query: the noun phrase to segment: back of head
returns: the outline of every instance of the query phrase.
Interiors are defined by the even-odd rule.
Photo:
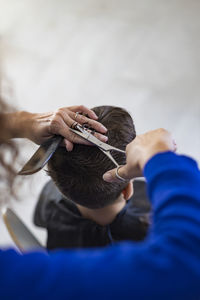
[[[72,152],[67,152],[64,147],[59,147],[48,163],[48,170],[50,175],[63,195],[69,199],[83,206],[94,209],[103,207],[113,203],[119,196],[126,185],[126,183],[108,183],[104,181],[102,177],[105,172],[116,167],[115,166],[112,161],[100,150],[94,146],[88,146],[79,144],[75,144]],[[131,117],[128,112],[121,108],[110,106],[99,106],[101,107],[96,107],[92,110],[98,115],[98,121],[108,128],[107,136],[109,144],[120,149],[125,150],[127,144],[131,142],[136,136],[134,125]],[[119,164],[122,165],[126,163],[125,154],[113,151],[112,155]]]

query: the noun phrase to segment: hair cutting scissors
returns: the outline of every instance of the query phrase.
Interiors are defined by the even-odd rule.
[[[79,136],[95,145],[96,146],[116,165],[118,167],[120,166],[112,156],[110,151],[112,150],[123,153],[125,154],[126,152],[122,150],[105,143],[100,140],[94,136],[92,132],[82,126],[77,123],[74,127],[75,128],[70,128],[70,130]]]

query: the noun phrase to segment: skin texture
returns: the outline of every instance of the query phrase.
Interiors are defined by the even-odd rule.
[[[94,128],[98,132],[94,135],[105,143],[107,141],[107,137],[104,134],[108,131],[105,127],[97,121],[98,118],[94,112],[86,107],[82,105],[80,106],[74,106],[61,108],[54,112],[44,113],[31,113],[23,111],[8,113],[3,115],[4,121],[3,123],[5,127],[8,138],[27,138],[38,144],[40,144],[49,138],[56,134],[64,136],[64,144],[69,152],[73,149],[73,143],[79,143],[86,144],[90,145],[90,143],[80,138],[70,131],[69,129],[76,121],[80,124],[88,123],[90,127]]]
[[[129,180],[133,178],[141,176],[145,165],[148,160],[156,154],[161,152],[172,151],[176,151],[176,144],[171,135],[167,130],[160,128],[162,129],[157,129],[138,136],[130,143],[126,146],[126,155],[127,163],[119,169],[119,175],[125,179]],[[117,182],[120,180],[116,176],[116,168],[107,172],[103,175],[103,179],[108,182]]]

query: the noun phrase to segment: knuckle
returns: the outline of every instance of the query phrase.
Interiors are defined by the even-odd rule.
[[[76,135],[74,133],[70,132],[69,135],[68,140],[72,143],[74,143],[76,140]]]
[[[56,112],[56,116],[62,116],[62,114],[64,110],[64,108],[59,108]]]
[[[80,105],[79,108],[82,112],[83,111],[87,108],[83,105]]]
[[[58,122],[57,118],[55,118],[51,120],[50,125],[50,130],[53,134],[57,133],[60,127],[59,120]]]
[[[169,131],[165,130],[167,129],[161,128],[161,133],[163,136],[164,137],[168,136],[169,135]]]
[[[63,116],[69,113],[69,109],[66,107],[61,107],[63,108],[59,108],[56,112],[55,115],[60,117],[64,117]]]
[[[51,123],[52,122],[57,121],[57,118],[59,118],[61,114],[60,111],[60,109],[56,110],[53,114]]]
[[[82,124],[83,123],[87,121],[87,118],[84,116],[80,114],[79,116],[79,120]]]
[[[99,129],[99,125],[96,121],[86,118],[86,122],[88,123],[91,128],[99,130],[97,129]]]
[[[94,136],[98,139],[101,140],[102,139],[102,135],[100,133],[96,132],[95,132]]]

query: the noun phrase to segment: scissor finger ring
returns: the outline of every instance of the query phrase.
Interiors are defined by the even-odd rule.
[[[119,170],[122,166],[123,165],[119,165],[116,170],[115,174],[117,178],[123,182],[127,182],[127,180],[119,175]]]
[[[77,127],[75,126],[79,123],[75,121],[76,122],[73,122],[70,128],[72,128],[73,129]]]

